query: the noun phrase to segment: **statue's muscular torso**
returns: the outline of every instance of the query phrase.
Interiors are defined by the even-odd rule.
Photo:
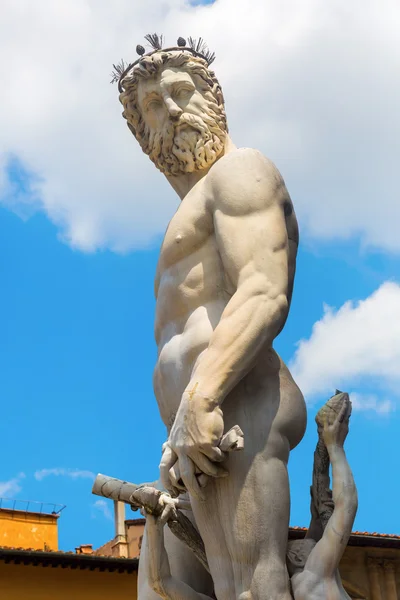
[[[158,350],[158,359],[154,374],[154,388],[162,419],[169,430],[178,409],[182,394],[190,380],[193,369],[208,345],[211,335],[235,289],[226,272],[220,257],[219,243],[216,237],[213,219],[213,200],[206,191],[208,174],[196,184],[183,200],[168,226],[162,246],[156,275],[155,288],[157,300],[155,334]],[[288,295],[290,300],[293,284],[298,243],[298,226],[289,196],[282,198],[279,194],[275,200],[283,203],[289,248],[288,257]],[[264,353],[259,359],[261,369],[266,359]],[[276,170],[271,162],[271,177],[275,176]],[[247,150],[237,150],[234,152],[256,152]],[[298,439],[293,439],[293,445],[297,445]],[[246,376],[251,379],[251,372]]]
[[[156,279],[157,308],[155,326],[155,333],[159,354],[154,376],[154,388],[163,421],[169,428],[179,406],[182,394],[189,382],[192,370],[201,353],[206,349],[212,332],[218,322],[230,296],[229,285],[225,280],[214,232],[212,216],[207,208],[203,191],[205,180],[201,180],[185,197],[168,227],[161,250]]]
[[[254,149],[234,149],[217,161],[208,172],[185,196],[168,227],[161,250],[155,285],[157,300],[155,331],[159,357],[154,374],[154,388],[162,418],[170,432],[160,467],[162,473],[169,473],[172,466],[197,465],[208,442],[217,443],[213,427],[220,434],[236,424],[244,431],[245,450],[225,456],[224,464],[229,477],[211,477],[199,498],[188,489],[195,520],[204,542],[216,595],[219,600],[289,600],[290,596],[286,567],[287,528],[290,508],[287,464],[290,449],[296,446],[304,435],[306,420],[304,399],[287,368],[272,348],[272,342],[284,325],[292,292],[298,241],[298,228],[291,201],[281,176],[273,164]],[[216,399],[220,407],[207,411],[207,399]],[[182,480],[187,488],[194,483],[181,469]],[[168,551],[174,557],[177,551],[171,547]],[[188,402],[195,404],[189,412]]]

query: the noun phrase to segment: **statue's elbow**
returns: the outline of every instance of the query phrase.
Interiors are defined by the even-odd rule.
[[[270,308],[270,314],[273,314],[272,320],[280,324],[285,322],[289,311],[289,303],[288,298],[286,294],[282,292],[276,292],[276,293],[271,290],[266,297],[266,302]]]

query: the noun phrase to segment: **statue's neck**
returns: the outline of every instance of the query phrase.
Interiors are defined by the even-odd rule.
[[[166,176],[168,181],[180,198],[182,200],[188,193],[209,171],[212,165],[209,168],[198,171],[187,173],[177,176]],[[236,148],[228,134],[225,139],[224,150],[218,158],[218,160],[230,152],[236,149]]]

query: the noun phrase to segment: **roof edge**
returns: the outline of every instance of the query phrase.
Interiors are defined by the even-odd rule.
[[[24,564],[41,565],[45,566],[50,565],[54,567],[57,566],[93,570],[98,569],[101,571],[118,571],[119,573],[126,572],[130,573],[138,570],[138,558],[126,558],[79,554],[60,552],[44,552],[36,550],[30,550],[10,548],[0,548],[0,559],[6,563]]]
[[[392,534],[384,534],[364,532],[352,532],[349,539],[348,546],[363,547],[395,548],[400,549],[400,536]],[[304,538],[308,530],[307,528],[299,527],[289,527],[289,539],[300,539]]]

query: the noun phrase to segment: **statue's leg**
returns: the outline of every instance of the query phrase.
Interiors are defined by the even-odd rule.
[[[213,596],[213,583],[210,575],[202,566],[198,560],[193,554],[190,549],[173,534],[166,524],[164,533],[165,547],[167,552],[171,570],[171,574],[178,579],[183,581],[197,591],[211,597]],[[138,585],[138,600],[160,600],[160,596],[153,591],[148,584],[147,569],[147,554],[146,531],[145,531],[141,548],[141,553],[139,562]],[[185,513],[188,517],[193,519],[186,511]]]
[[[289,582],[286,567],[286,553],[290,505],[287,466],[289,449],[299,442],[305,430],[305,406],[301,394],[290,378],[272,377],[267,382],[263,375],[255,378],[247,377],[225,401],[223,407],[226,429],[237,423],[243,429],[245,445],[244,451],[231,454],[226,461],[230,477],[216,480],[210,480],[206,488],[206,502],[192,501],[196,521],[205,544],[207,556],[218,600],[290,600]]]

